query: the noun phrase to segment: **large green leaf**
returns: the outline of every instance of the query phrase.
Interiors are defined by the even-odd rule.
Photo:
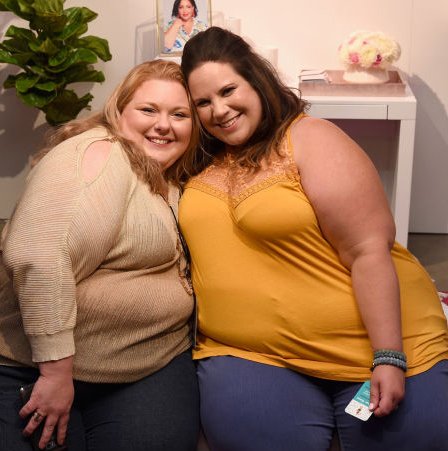
[[[25,93],[37,83],[40,77],[38,75],[32,74],[22,73],[17,76],[15,84],[17,91],[21,93]]]
[[[8,51],[12,53],[23,52],[28,52],[29,50],[27,43],[27,41],[17,38],[12,38],[10,39],[6,39],[0,44],[0,48],[1,48]]]
[[[52,35],[59,33],[63,30],[67,22],[67,18],[64,16],[34,16],[30,21],[30,28],[39,32],[43,32]]]
[[[4,63],[14,64],[25,69],[34,55],[32,52],[23,52],[19,51],[9,46],[10,42],[6,45],[0,45],[0,57],[0,62],[6,62]],[[2,55],[4,58],[2,60]],[[1,54],[1,52],[5,53]]]
[[[84,7],[74,7],[70,8],[67,8],[65,11],[66,15],[68,16],[69,20],[76,14],[79,9],[81,13],[83,18],[83,23],[87,23],[95,19],[98,15],[98,14],[88,8]]]
[[[22,0],[18,0],[18,4],[20,9],[22,13],[26,15],[30,15],[34,14],[34,9],[32,6],[33,1]]]
[[[87,31],[88,27],[85,21],[84,21],[82,13],[80,9],[77,9],[69,19],[66,26],[60,35],[58,39],[66,40],[73,36],[79,36],[83,34]]]
[[[29,45],[30,49],[34,51],[34,52],[43,53],[49,55],[53,55],[57,53],[60,49],[59,47],[55,45],[51,39],[47,38],[42,42],[30,42]]]
[[[43,30],[46,32],[51,34],[58,33],[64,30],[67,22],[67,18],[63,12],[63,5],[65,0],[34,0],[33,4],[35,11],[35,15],[30,23],[31,28],[37,30]]]
[[[73,7],[65,10],[68,20],[66,26],[58,38],[62,40],[67,40],[74,37],[78,37],[87,32],[88,28],[87,23],[96,18],[97,14],[89,9],[84,7]]]
[[[33,4],[36,14],[42,16],[61,16],[63,12],[63,8],[65,0],[34,0]]]
[[[20,65],[18,59],[14,57],[8,52],[2,49],[0,49],[0,63],[5,63],[9,64]]]
[[[108,41],[104,39],[94,36],[87,36],[80,38],[77,42],[80,47],[88,48],[94,52],[98,57],[104,61],[109,61],[112,57],[111,52],[110,54],[109,48]]]
[[[80,98],[76,94],[74,91],[69,90],[65,90],[60,94],[54,100],[43,108],[46,114],[46,121],[52,125],[57,125],[68,121],[74,118],[76,118],[80,111],[87,107],[93,98],[93,96],[89,93]]]
[[[69,58],[70,54],[70,53],[67,47],[63,47],[60,51],[51,57],[49,58],[48,62],[50,66],[58,66],[62,64]]]
[[[0,11],[9,11],[26,20],[28,20],[32,17],[32,13],[27,12],[27,8],[23,8],[26,7],[28,3],[22,4],[25,2],[18,0],[0,0]]]
[[[43,68],[39,66],[35,65],[30,65],[29,68],[30,71],[38,75],[45,77],[47,76],[47,71]]]
[[[29,92],[23,93],[16,91],[19,98],[27,105],[41,109],[45,106],[52,102],[56,95],[54,92],[50,93],[43,91],[38,90],[33,88]]]
[[[53,73],[61,72],[73,65],[83,63],[91,64],[97,62],[97,57],[95,53],[90,50],[81,48],[82,49],[78,49],[69,55],[69,56],[63,63],[58,66],[49,66],[45,69]]]
[[[90,66],[77,65],[70,68],[66,70],[63,74],[67,84],[77,82],[103,82],[105,78],[103,72],[95,70]]]
[[[44,83],[38,83],[35,85],[36,89],[38,89],[42,91],[45,91],[49,92],[54,91],[58,88],[58,84],[52,81],[48,81]]]
[[[28,68],[28,65],[33,62],[33,57],[34,59],[35,54],[31,52],[23,52],[21,53],[14,53],[13,55],[19,62],[19,66],[23,68]]]
[[[36,38],[35,34],[30,30],[12,25],[10,26],[9,26],[5,34],[6,37],[9,37],[21,39],[25,41],[28,41],[36,39]]]

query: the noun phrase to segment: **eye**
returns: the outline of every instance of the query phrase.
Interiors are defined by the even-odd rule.
[[[152,114],[156,112],[156,109],[151,107],[145,107],[141,109],[141,111],[148,114]]]
[[[230,86],[225,88],[222,90],[222,96],[227,97],[225,96],[230,96],[234,91],[237,88],[234,86]]]
[[[200,99],[194,103],[197,108],[205,107],[209,105],[210,103],[210,101],[205,99]]]
[[[187,118],[190,116],[187,113],[183,112],[176,112],[172,114],[174,115],[173,116],[178,119],[182,119]]]

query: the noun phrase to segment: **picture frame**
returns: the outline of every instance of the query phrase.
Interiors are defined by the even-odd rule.
[[[169,56],[178,57],[182,54],[185,43],[193,36],[211,26],[211,0],[157,0],[157,36],[159,54],[164,57]],[[172,15],[177,9],[177,16]]]

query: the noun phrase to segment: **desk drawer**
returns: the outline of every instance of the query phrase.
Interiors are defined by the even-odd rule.
[[[387,119],[388,115],[387,105],[379,104],[375,105],[355,104],[350,105],[338,104],[311,104],[309,111],[309,115],[316,117],[327,119]]]

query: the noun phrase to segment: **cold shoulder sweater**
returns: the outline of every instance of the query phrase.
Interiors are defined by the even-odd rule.
[[[95,128],[63,142],[44,157],[30,173],[24,193],[8,225],[3,242],[3,259],[14,286],[15,296],[10,283],[4,277],[0,285],[0,364],[35,366],[37,362],[55,360],[74,355],[74,379],[92,382],[130,382],[146,376],[160,369],[174,357],[190,347],[189,320],[193,307],[191,291],[183,272],[185,263],[178,240],[176,226],[168,205],[161,196],[151,193],[147,185],[138,179],[119,143],[114,141],[106,164],[93,181],[85,182],[81,173],[81,163],[86,148],[96,140],[111,139],[104,128]],[[170,186],[169,202],[177,213],[178,189]]]

